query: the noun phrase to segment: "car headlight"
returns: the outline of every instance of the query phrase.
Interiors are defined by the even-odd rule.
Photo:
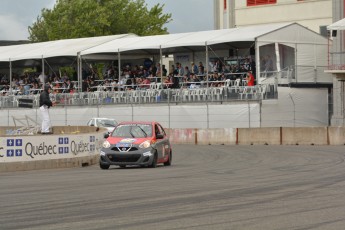
[[[139,148],[149,148],[151,145],[150,141],[148,140],[146,141],[145,141],[139,145]]]
[[[103,156],[107,155],[106,154],[105,152],[101,151],[100,150],[100,155]]]
[[[108,141],[104,141],[103,144],[104,149],[105,148],[109,148],[110,147],[110,143]]]

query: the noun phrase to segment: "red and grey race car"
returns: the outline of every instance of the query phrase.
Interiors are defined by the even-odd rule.
[[[157,122],[120,122],[115,128],[112,133],[103,135],[106,139],[103,144],[103,147],[100,152],[100,159],[99,163],[101,169],[108,169],[112,165],[117,165],[123,168],[129,165],[148,166],[154,168],[157,164],[162,163],[166,166],[170,166],[172,161],[172,150],[169,139],[163,127]]]

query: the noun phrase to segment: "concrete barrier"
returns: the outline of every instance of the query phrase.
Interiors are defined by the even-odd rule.
[[[345,145],[345,127],[274,127],[270,128],[230,128],[208,129],[171,129],[168,131],[170,138],[172,144],[189,144],[210,145],[208,144],[221,145],[268,145]]]
[[[221,128],[217,129],[198,129],[197,131],[196,144],[205,145],[235,145],[236,143],[236,128]]]
[[[280,145],[281,143],[281,137],[280,128],[239,128],[238,131],[238,138],[237,143],[240,145],[266,145],[264,144],[271,145]]]
[[[197,132],[197,129],[167,129],[168,135],[172,144],[193,144],[197,143],[196,141],[197,135],[196,137]]]
[[[330,127],[328,128],[329,140],[329,144],[332,145],[345,145],[345,127]]]
[[[329,144],[328,135],[327,131],[328,131],[327,127],[303,127],[289,128],[284,128],[283,126],[282,131],[282,144],[285,145],[325,145]]]

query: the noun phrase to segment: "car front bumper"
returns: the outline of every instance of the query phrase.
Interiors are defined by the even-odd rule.
[[[122,151],[118,148],[114,147],[116,148],[113,148],[101,149],[100,158],[100,163],[104,165],[132,165],[147,166],[151,164],[154,158],[154,150],[152,147],[144,149],[136,148],[135,150],[129,151]]]

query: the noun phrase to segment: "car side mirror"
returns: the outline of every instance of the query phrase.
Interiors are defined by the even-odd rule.
[[[104,136],[104,138],[108,138],[109,137],[109,133],[105,133]]]
[[[163,139],[165,137],[161,134],[157,134],[156,137],[158,139]]]

